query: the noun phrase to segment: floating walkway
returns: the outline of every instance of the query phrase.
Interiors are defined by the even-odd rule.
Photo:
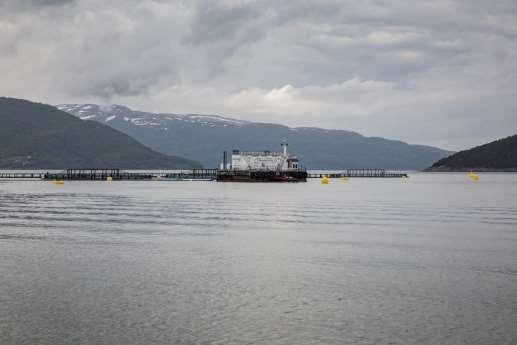
[[[118,169],[68,169],[62,172],[53,173],[49,172],[0,172],[0,179],[32,179],[55,180],[81,180],[102,181],[111,180],[115,181],[126,180],[164,180],[179,181],[192,180],[197,181],[216,180],[219,175],[229,173],[225,170],[213,169],[202,169],[184,170],[173,172],[146,171],[133,172],[125,171]],[[407,173],[390,172],[383,169],[345,169],[345,170],[329,173],[308,173],[306,178],[315,178],[320,179],[325,176],[328,178],[403,178],[408,177]]]
[[[14,172],[0,172],[0,179],[43,179],[46,173],[34,173]]]
[[[47,180],[106,180],[109,178],[114,181],[119,180],[206,180],[215,179],[217,175],[218,169],[201,169],[185,170],[174,172],[160,172],[156,171],[144,172],[133,172],[123,171],[119,169],[68,169],[64,172],[56,173],[46,173],[43,178]]]
[[[330,178],[383,178],[408,178],[408,173],[393,172],[387,171],[384,169],[346,169],[338,172],[328,173],[309,173],[308,178],[321,178],[325,177]]]

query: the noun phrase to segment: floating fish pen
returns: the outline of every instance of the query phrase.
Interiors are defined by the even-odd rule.
[[[308,174],[308,178],[321,178],[325,177],[330,178],[344,178],[342,177],[351,178],[407,178],[409,174],[398,172],[390,172],[383,169],[370,169],[346,169],[338,172],[328,173],[312,173]]]
[[[47,173],[44,175],[44,179],[49,180],[107,180],[109,176],[112,180],[121,180],[123,173],[121,173],[120,169],[67,169],[66,171],[54,173]]]
[[[48,173],[42,174],[42,178],[48,180],[75,180],[84,181],[88,180],[93,181],[103,181],[108,180],[112,181],[129,180],[215,180],[217,175],[218,169],[199,169],[185,170],[174,172],[160,172],[156,171],[146,172],[130,172],[117,169],[67,169],[66,171],[55,173]]]
[[[219,169],[195,169],[191,170],[184,170],[176,172],[172,172],[164,174],[163,176],[159,177],[159,179],[171,180],[176,181],[187,181],[191,180],[202,181],[212,181],[216,179]]]
[[[46,173],[22,172],[0,172],[0,179],[40,179],[44,178],[45,174]]]
[[[49,174],[45,179],[64,180],[106,180],[109,176],[114,180],[121,180],[121,174],[120,169],[67,169],[64,173],[59,173]]]

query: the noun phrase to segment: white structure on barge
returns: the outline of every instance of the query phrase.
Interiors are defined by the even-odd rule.
[[[271,171],[295,171],[299,170],[299,162],[296,156],[289,155],[287,151],[287,143],[282,143],[282,152],[262,151],[247,151],[233,150],[231,160],[231,170],[237,170],[242,171],[247,170],[254,171],[252,170]]]

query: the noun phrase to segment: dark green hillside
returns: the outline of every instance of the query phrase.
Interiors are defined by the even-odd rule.
[[[466,171],[470,170],[487,171],[517,171],[517,134],[503,139],[497,140],[493,142],[454,154],[435,163],[427,170],[430,171]]]
[[[169,156],[153,151],[127,135],[101,123],[90,121],[83,121],[54,107],[29,101],[2,97],[0,101],[0,168],[27,168],[60,169],[77,167],[98,168],[151,169],[156,168],[185,168],[200,167],[198,163],[179,157]]]

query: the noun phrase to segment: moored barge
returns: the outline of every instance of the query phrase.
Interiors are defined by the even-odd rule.
[[[297,157],[289,154],[287,151],[287,143],[282,143],[282,152],[264,151],[248,151],[232,150],[231,164],[227,164],[226,151],[223,156],[223,162],[217,176],[217,181],[222,182],[306,182],[308,174],[306,170],[300,165]]]

